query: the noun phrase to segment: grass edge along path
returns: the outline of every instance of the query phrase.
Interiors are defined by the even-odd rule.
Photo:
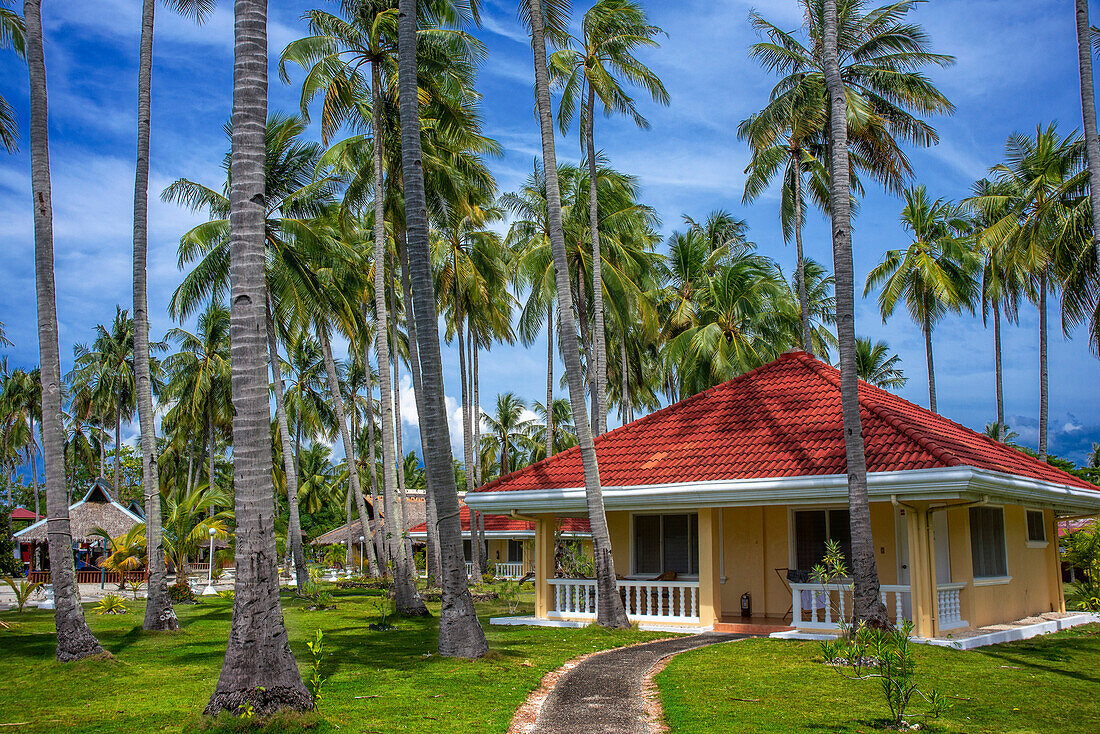
[[[377,590],[337,590],[334,610],[306,612],[301,601],[283,593],[284,615],[295,655],[304,676],[313,662],[306,645],[318,627],[324,631],[325,649],[321,671],[326,678],[317,718],[300,721],[316,732],[506,732],[514,712],[547,672],[580,655],[669,635],[632,630],[612,631],[592,626],[581,629],[488,626],[488,618],[506,611],[493,601],[477,605],[490,642],[490,654],[476,662],[439,657],[435,651],[437,619],[393,619],[397,628],[386,632],[369,632],[366,625],[377,618],[379,597]],[[182,628],[178,633],[152,634],[140,630],[144,603],[130,601],[127,615],[97,616],[87,604],[85,610],[92,629],[117,659],[61,665],[55,662],[52,612],[0,612],[0,619],[15,626],[0,632],[0,724],[30,722],[3,730],[46,732],[180,732],[198,728],[203,722],[198,716],[216,681],[226,645],[232,602],[223,598],[205,598],[200,605],[177,605]],[[278,731],[292,729],[285,721]]]
[[[785,733],[815,731],[848,733],[880,731],[886,710],[876,681],[850,682],[823,664],[817,643],[767,639],[746,639],[734,645],[717,645],[689,651],[672,658],[656,678],[666,723],[675,734],[698,734],[717,731]],[[927,722],[916,718],[924,732],[1095,733],[1100,711],[1100,625],[1092,624],[1038,638],[965,651],[922,645],[917,648],[918,679],[948,695],[951,706],[940,719]]]

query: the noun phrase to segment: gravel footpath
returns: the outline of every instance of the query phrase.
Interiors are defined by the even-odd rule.
[[[707,645],[741,639],[747,635],[727,634],[700,634],[621,648],[588,657],[563,675],[544,702],[535,723],[534,731],[543,734],[650,734],[643,692],[643,677],[652,667],[666,657]]]

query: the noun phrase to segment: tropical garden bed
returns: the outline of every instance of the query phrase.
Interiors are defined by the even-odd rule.
[[[823,663],[819,644],[765,639],[750,639],[693,650],[673,658],[656,679],[669,730],[678,734],[726,731],[781,733],[815,731],[853,733],[878,731],[887,717],[877,681],[849,681]],[[918,644],[916,652],[920,680],[948,695],[949,708],[936,721],[919,721],[923,730],[947,732],[1056,732],[1060,734],[1094,732],[1100,717],[1100,625],[1087,625],[1053,635],[963,652]]]
[[[489,626],[487,616],[502,614],[504,606],[490,602],[477,605],[492,649],[485,659],[470,662],[439,657],[435,652],[436,619],[389,618],[395,628],[382,632],[367,631],[367,624],[377,619],[379,590],[341,589],[333,592],[336,609],[314,612],[304,611],[305,602],[283,595],[285,617],[295,655],[305,676],[312,660],[306,644],[322,628],[325,648],[321,672],[326,677],[317,720],[305,719],[318,732],[505,732],[516,709],[546,673],[580,654],[668,635],[631,631],[609,632],[594,627],[580,630]],[[218,677],[227,639],[232,601],[213,596],[196,605],[176,607],[183,630],[156,636],[141,632],[143,603],[129,601],[130,613],[99,617],[90,603],[84,608],[91,627],[115,661],[90,660],[64,666],[54,661],[53,613],[34,611],[0,613],[0,620],[13,624],[13,629],[0,630],[0,695],[0,725],[13,731],[60,732],[175,732],[194,729]],[[529,599],[520,608],[531,612]],[[9,725],[25,721],[24,728]]]

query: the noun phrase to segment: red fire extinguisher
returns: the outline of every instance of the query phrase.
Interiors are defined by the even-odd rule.
[[[752,616],[751,607],[751,596],[749,592],[745,592],[740,598],[740,603],[741,615],[744,619]]]

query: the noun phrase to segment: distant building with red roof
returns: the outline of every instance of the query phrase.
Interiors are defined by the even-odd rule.
[[[834,619],[825,620],[820,589],[808,595],[807,572],[822,559],[826,540],[838,540],[850,559],[845,454],[838,370],[805,353],[793,352],[755,370],[597,437],[595,444],[615,564],[629,616],[644,623],[708,628],[741,613],[806,629],[833,628]],[[873,539],[878,570],[892,618],[911,618],[922,637],[1064,609],[1055,522],[1068,517],[1094,515],[1100,510],[1100,488],[885,391],[860,382],[860,410],[866,450]],[[573,448],[489,483],[465,497],[480,512],[536,518],[535,556],[559,518],[587,515],[580,450]],[[536,615],[552,620],[594,619],[594,582],[540,577],[536,585]],[[847,592],[831,590],[830,616]]]
[[[498,576],[509,578],[520,578],[533,569],[533,542],[535,535],[535,521],[506,515],[496,515],[484,514],[484,530],[489,562],[495,565]],[[582,550],[591,555],[589,519],[578,517],[564,517],[556,522],[555,533],[558,539],[581,544]],[[472,554],[471,511],[463,501],[460,506],[463,544],[467,562],[471,564]],[[427,543],[427,525],[425,521],[408,531],[415,545]]]

